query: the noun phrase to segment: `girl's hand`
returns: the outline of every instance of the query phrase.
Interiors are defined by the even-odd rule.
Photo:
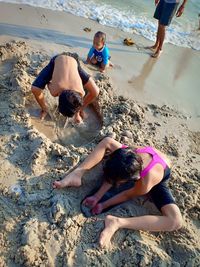
[[[103,210],[103,205],[100,203],[96,205],[91,211],[92,215],[96,215],[100,214]]]
[[[87,197],[83,202],[84,205],[91,208],[94,208],[98,202],[98,201],[97,197],[93,196],[89,196],[91,197]]]

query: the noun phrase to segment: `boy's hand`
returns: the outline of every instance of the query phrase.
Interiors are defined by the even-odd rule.
[[[100,203],[96,205],[91,211],[92,215],[96,215],[100,214],[103,210],[103,205]]]
[[[160,0],[155,0],[155,5],[157,5]]]
[[[46,110],[41,110],[40,117],[41,121],[42,119],[43,121],[48,114],[48,111]]]
[[[94,208],[98,202],[98,201],[97,197],[93,196],[89,196],[91,197],[87,197],[83,202],[84,205],[91,208]]]
[[[79,124],[83,122],[84,113],[83,110],[81,110],[77,112],[74,116],[74,122]]]

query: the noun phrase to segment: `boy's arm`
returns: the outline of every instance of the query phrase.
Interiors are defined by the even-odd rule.
[[[85,97],[84,97],[82,109],[83,109],[91,103],[92,103],[95,98],[99,95],[99,88],[96,84],[94,80],[90,77],[88,82],[84,85],[84,88],[88,91]]]

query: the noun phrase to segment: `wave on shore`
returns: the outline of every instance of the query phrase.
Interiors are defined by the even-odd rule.
[[[108,26],[115,27],[128,32],[132,32],[141,35],[150,40],[155,40],[157,25],[156,21],[152,18],[153,19],[148,18],[142,13],[137,12],[133,10],[127,11],[112,7],[111,5],[99,3],[90,0],[86,1],[80,0],[75,1],[69,0],[48,1],[40,0],[23,0],[19,2],[18,0],[5,0],[1,2],[15,3],[20,4],[26,4],[39,7],[55,10],[65,11],[75,15],[95,20],[97,20],[100,24]],[[200,50],[200,31],[196,31],[196,26],[194,22],[188,20],[187,23],[176,22],[171,25],[169,29],[166,37],[166,41],[175,45],[192,48],[196,50]]]

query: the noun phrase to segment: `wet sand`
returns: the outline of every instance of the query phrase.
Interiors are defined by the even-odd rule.
[[[194,129],[189,123],[193,121],[197,126],[196,102],[191,104],[195,110],[189,110],[181,103],[184,110],[175,108],[168,104],[168,99],[172,101],[179,100],[177,87],[177,95],[171,98],[168,86],[174,80],[178,84],[190,85],[191,92],[195,92],[198,80],[191,66],[195,69],[199,55],[192,51],[171,46],[166,46],[166,53],[155,64],[144,51],[136,54],[136,48],[124,47],[120,42],[125,33],[101,26],[95,22],[61,13],[56,21],[57,12],[23,6],[7,5],[0,3],[0,11],[3,29],[8,29],[0,39],[3,44],[0,48],[0,72],[1,76],[0,87],[0,207],[1,251],[0,266],[169,266],[200,266],[199,225],[200,208],[199,204],[200,150],[200,135],[199,128]],[[98,238],[103,227],[106,214],[111,214],[123,217],[150,214],[160,214],[152,203],[141,198],[132,201],[101,215],[89,219],[84,217],[80,210],[80,202],[96,185],[102,174],[101,166],[96,167],[84,176],[82,187],[59,190],[52,190],[52,181],[61,178],[83,160],[99,141],[109,134],[116,134],[116,139],[124,143],[138,145],[152,145],[167,154],[173,164],[172,175],[169,185],[183,215],[184,225],[179,231],[168,233],[151,233],[140,231],[121,230],[116,233],[108,250],[100,249],[98,245]],[[27,103],[34,106],[34,100],[30,90],[31,84],[44,63],[55,53],[64,51],[77,52],[84,59],[94,32],[102,28],[108,32],[108,43],[117,49],[111,50],[113,62],[117,65],[114,69],[102,74],[82,62],[83,66],[94,78],[100,89],[99,103],[103,118],[102,129],[86,144],[80,146],[75,143],[63,145],[54,142],[38,130],[31,118],[32,115],[27,107]],[[154,102],[159,95],[154,90],[155,84],[166,88],[165,94],[169,95],[159,105]],[[161,77],[154,73],[155,69],[166,70],[166,66],[171,66],[171,72]],[[184,82],[188,73],[194,78],[193,84]],[[173,63],[172,51],[177,52],[176,56],[180,59],[179,63]],[[89,25],[93,29],[93,33],[85,33],[82,28]],[[148,41],[136,36],[138,44],[148,43]],[[10,14],[15,10],[15,16],[5,16],[9,9]],[[144,91],[140,98],[136,92],[137,90]],[[129,96],[131,86],[136,86],[132,90],[133,95]],[[184,60],[187,50],[190,56]],[[65,28],[62,34],[58,31]],[[127,137],[127,130],[131,132]],[[123,93],[124,97],[118,96]]]

